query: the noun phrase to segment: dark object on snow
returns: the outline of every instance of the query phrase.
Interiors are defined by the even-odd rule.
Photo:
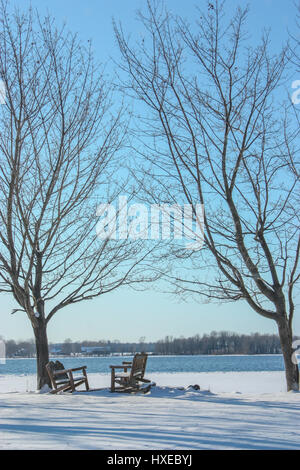
[[[58,361],[54,362],[50,361],[46,366],[47,371],[51,381],[52,390],[51,393],[57,393],[60,391],[75,391],[76,387],[84,383],[88,392],[89,386],[86,371],[87,366],[80,367],[71,369],[65,369],[62,363]],[[75,377],[73,376],[73,372],[78,371],[82,371],[83,376]]]
[[[200,386],[197,384],[193,385],[190,385],[186,388],[193,388],[195,390],[200,390]]]

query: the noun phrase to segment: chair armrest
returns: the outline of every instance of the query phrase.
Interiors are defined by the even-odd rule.
[[[87,366],[81,366],[83,367],[79,367],[70,369],[71,371],[75,371],[82,370],[87,368]]]
[[[54,371],[52,372],[53,376],[55,376],[65,374],[66,374],[71,370],[69,369],[63,369],[61,370]]]
[[[122,364],[124,364],[131,365],[132,363],[132,361],[123,361]]]
[[[127,364],[127,365],[125,364],[123,365],[110,365],[109,367],[113,369],[119,368],[123,369],[132,367],[132,366]]]

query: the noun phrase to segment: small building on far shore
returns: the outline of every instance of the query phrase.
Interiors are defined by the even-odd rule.
[[[83,346],[82,345],[81,350],[82,355],[106,355],[110,354],[110,347],[108,346]]]

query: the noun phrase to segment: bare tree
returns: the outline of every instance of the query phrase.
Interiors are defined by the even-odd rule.
[[[295,24],[296,28],[295,29],[297,33],[295,34],[289,33],[290,39],[290,50],[292,62],[296,68],[296,70],[299,74],[300,70],[300,55],[299,51],[300,43],[300,35],[299,37],[300,31],[300,1],[299,0],[295,1]]]
[[[64,27],[58,30],[50,16],[42,19],[32,10],[25,12],[9,11],[7,2],[2,1],[0,17],[0,77],[5,86],[6,102],[0,106],[0,212],[1,223],[0,244],[0,263],[1,291],[12,294],[19,307],[12,312],[25,311],[32,326],[36,343],[38,388],[49,382],[44,366],[49,361],[47,334],[47,326],[52,317],[64,307],[95,297],[146,278],[145,266],[139,267],[146,256],[139,241],[100,239],[96,236],[96,209],[99,202],[113,202],[123,187],[115,185],[115,178],[121,165],[120,154],[126,132],[126,124],[122,107],[116,107],[113,100],[113,91],[93,58],[91,45],[83,46],[76,36],[66,31]]]
[[[290,61],[287,46],[277,54],[270,52],[270,42],[267,33],[263,33],[258,43],[246,32],[248,9],[239,8],[229,17],[225,2],[209,1],[205,11],[198,10],[196,27],[169,13],[161,2],[147,1],[147,13],[138,13],[146,33],[133,46],[125,35],[121,26],[115,25],[115,31],[122,57],[121,66],[126,75],[122,82],[128,93],[139,102],[136,136],[145,142],[139,157],[145,161],[143,178],[149,181],[144,193],[148,195],[155,194],[156,202],[183,201],[191,205],[196,217],[196,203],[204,204],[204,245],[202,250],[186,253],[177,250],[176,255],[187,259],[170,278],[178,292],[188,295],[199,294],[209,300],[236,302],[244,299],[256,313],[277,323],[285,365],[287,389],[299,390],[298,365],[292,362],[293,342],[292,326],[295,309],[295,287],[299,277],[299,202],[297,198],[299,142],[299,128],[290,104],[283,104],[283,87],[286,68]],[[188,275],[182,274],[185,267]]]

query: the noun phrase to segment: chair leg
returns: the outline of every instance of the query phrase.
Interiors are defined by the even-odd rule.
[[[72,372],[70,370],[69,374],[70,384],[72,392],[76,391],[75,390],[75,386]]]
[[[83,369],[83,374],[85,378],[85,382],[86,390],[89,391],[90,387],[89,389],[89,384],[86,371],[87,370]]]
[[[111,374],[111,392],[114,392],[115,390],[115,371],[112,367]]]

